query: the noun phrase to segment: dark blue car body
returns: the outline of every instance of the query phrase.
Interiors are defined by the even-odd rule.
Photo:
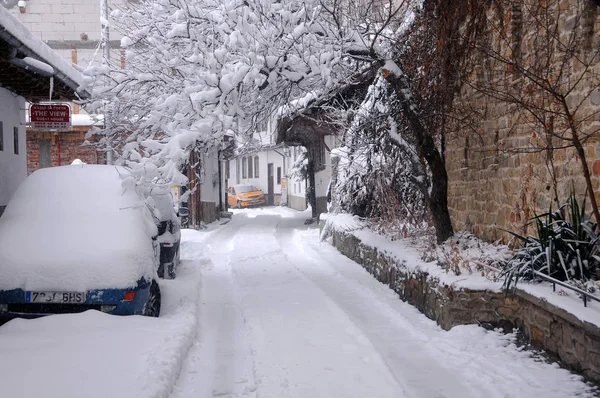
[[[0,291],[0,321],[4,322],[14,318],[34,318],[54,314],[83,312],[92,309],[115,315],[143,315],[149,298],[151,282],[141,278],[135,287],[124,289],[101,289],[87,290],[86,303],[76,304],[50,303],[34,303],[28,302],[29,293],[21,289],[17,289]],[[126,293],[135,292],[133,300],[124,300]]]

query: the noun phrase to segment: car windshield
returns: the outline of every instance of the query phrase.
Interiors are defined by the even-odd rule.
[[[236,193],[241,194],[256,191],[259,189],[252,185],[242,185],[236,187]]]

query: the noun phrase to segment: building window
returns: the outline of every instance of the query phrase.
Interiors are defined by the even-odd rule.
[[[248,157],[247,159],[248,167],[248,178],[253,178],[253,166],[252,157]]]
[[[277,184],[280,185],[281,185],[281,167],[277,167]]]
[[[3,145],[4,139],[3,124],[4,123],[0,121],[0,151],[3,151],[4,149]]]
[[[14,154],[19,154],[19,131],[18,127],[14,127]]]
[[[254,176],[255,178],[259,178],[259,158],[260,157],[256,156],[254,158]]]
[[[244,157],[242,159],[242,179],[248,178],[247,177],[247,159],[248,158]]]

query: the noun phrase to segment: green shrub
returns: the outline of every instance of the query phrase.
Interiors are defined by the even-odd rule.
[[[536,227],[537,237],[531,236],[525,237],[511,233],[522,242],[522,247],[516,254],[505,266],[503,272],[505,288],[515,287],[519,280],[534,280],[538,278],[534,271],[540,272],[562,281],[569,281],[580,286],[596,278],[596,271],[600,263],[599,249],[600,245],[597,225],[585,216],[585,199],[581,207],[572,193],[567,203],[553,213],[552,209],[546,213],[538,215],[532,220]]]

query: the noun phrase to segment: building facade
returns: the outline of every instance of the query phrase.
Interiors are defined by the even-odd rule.
[[[63,101],[89,98],[89,93],[78,90],[83,80],[83,76],[31,32],[4,8],[0,7],[0,215],[27,174],[26,134],[25,130],[26,116],[26,102],[38,101],[49,98],[51,92],[54,98]]]
[[[25,99],[21,96],[15,96],[14,93],[4,88],[0,87],[0,215],[27,174],[26,148],[25,137]]]
[[[285,205],[284,194],[286,184],[285,180],[286,172],[289,162],[286,148],[281,146],[277,147],[268,147],[261,150],[247,153],[228,160],[228,164],[225,168],[225,177],[227,181],[227,186],[246,184],[253,185],[263,191],[267,200],[267,205]]]

